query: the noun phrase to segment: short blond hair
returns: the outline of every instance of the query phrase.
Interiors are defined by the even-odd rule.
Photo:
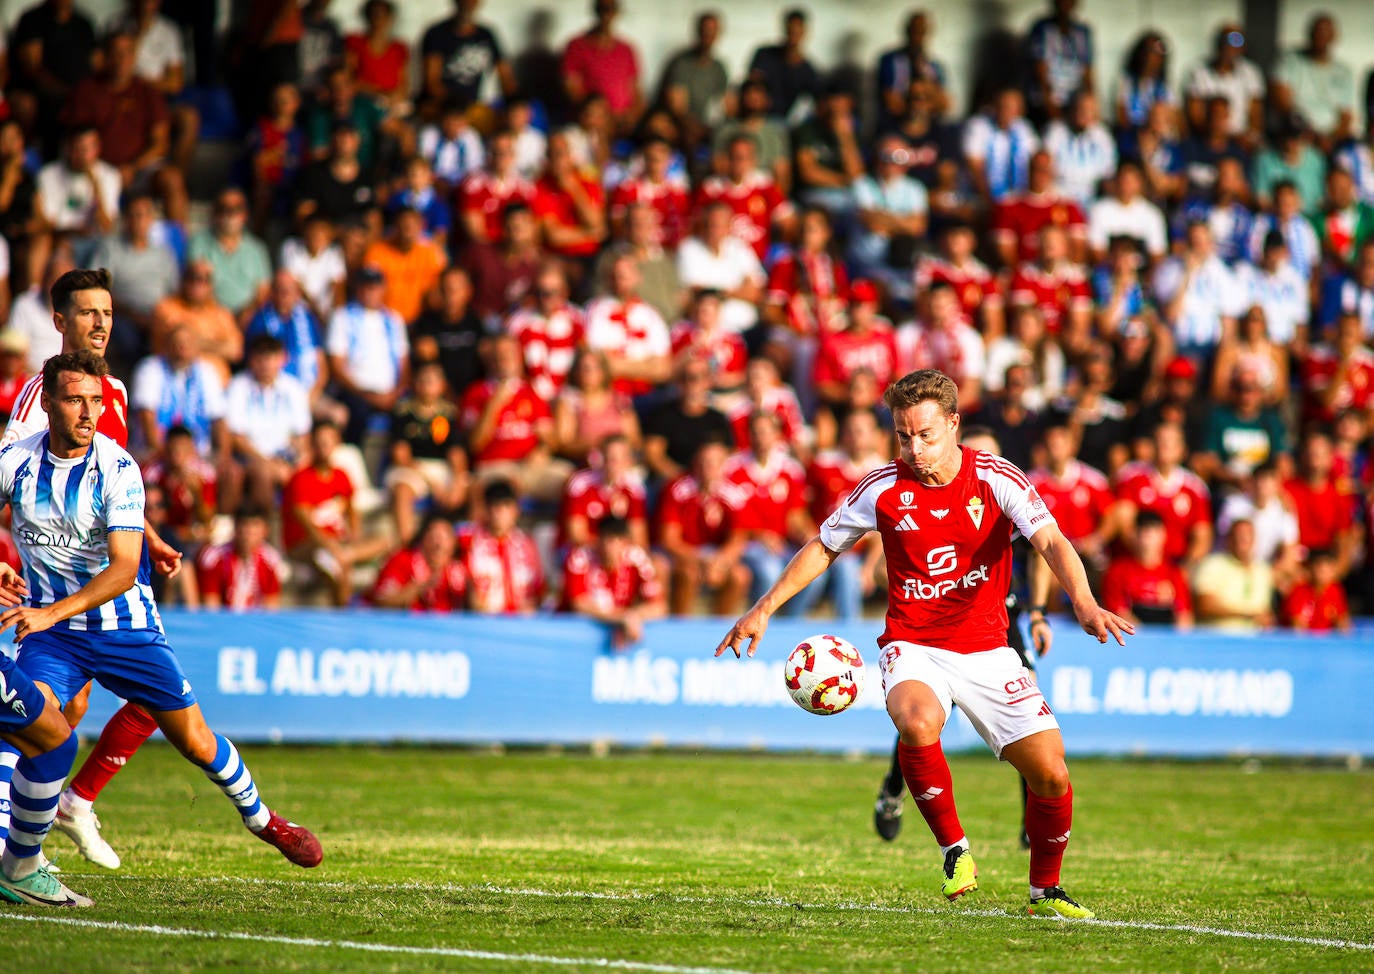
[[[909,373],[891,384],[885,392],[883,398],[884,402],[891,411],[915,406],[922,402],[931,401],[937,403],[946,415],[954,415],[958,409],[958,391],[956,383],[948,376],[936,369],[923,369]]]

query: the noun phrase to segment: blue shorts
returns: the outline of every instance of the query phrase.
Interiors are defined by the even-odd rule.
[[[0,733],[12,733],[23,729],[37,720],[46,702],[42,693],[27,674],[19,668],[15,661],[7,656],[0,655]]]
[[[116,695],[153,711],[176,711],[195,705],[196,697],[176,658],[161,632],[155,629],[78,631],[65,629],[44,631],[26,636],[19,645],[18,660],[25,673],[34,681],[47,684],[63,706],[92,678]]]

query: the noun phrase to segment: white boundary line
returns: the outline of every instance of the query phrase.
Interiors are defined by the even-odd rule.
[[[583,967],[648,972],[655,974],[749,974],[742,971],[724,968],[673,965],[602,958],[580,958],[508,953],[452,948],[415,946],[265,935],[228,931],[216,931],[82,919],[73,917],[2,912],[0,920],[52,924],[91,930],[146,934],[155,936],[249,942],[300,947],[340,949],[375,953],[448,957],[477,960],[510,962],[568,967]]]
[[[993,918],[1044,922],[998,909],[939,908],[877,904],[843,901],[828,903],[804,903],[784,898],[694,897],[651,891],[608,892],[509,887],[490,884],[470,884],[405,882],[388,884],[367,882],[290,880],[255,877],[220,876],[197,878],[190,882],[230,885],[256,885],[385,891],[417,891],[490,894],[521,897],[635,902],[654,901],[682,905],[721,905],[896,914]],[[1186,924],[1173,924],[1101,918],[1083,921],[1065,921],[1085,926],[1160,932],[1176,932],[1227,938],[1374,952],[1374,943],[1331,938],[1310,937]],[[76,884],[92,880],[112,882],[158,882],[162,877],[93,874],[80,876]],[[649,965],[634,969],[674,971],[703,971],[715,969],[659,967]],[[185,935],[240,937],[245,935],[203,933],[185,930]],[[11,916],[0,912],[0,918]]]

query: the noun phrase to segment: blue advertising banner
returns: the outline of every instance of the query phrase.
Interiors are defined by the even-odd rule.
[[[729,624],[723,620],[675,619],[649,625],[643,644],[614,654],[604,627],[568,617],[499,618],[364,611],[293,611],[276,614],[165,613],[167,632],[213,726],[241,741],[418,741],[653,745],[885,752],[893,739],[876,666],[877,619],[841,626],[821,620],[774,620],[755,660],[710,655]],[[1040,683],[1060,718],[1070,752],[1196,756],[1250,753],[1333,756],[1374,755],[1374,716],[1364,700],[1374,681],[1374,643],[1358,637],[1244,636],[1145,630],[1124,648],[1097,644],[1062,619],[1054,650],[1042,663]],[[782,687],[782,661],[796,641],[831,630],[857,644],[869,664],[865,688],[855,706],[841,715],[820,718],[796,708]],[[950,749],[981,746],[969,723],[956,717],[945,734]],[[86,727],[91,733],[118,705],[110,694],[96,693]]]

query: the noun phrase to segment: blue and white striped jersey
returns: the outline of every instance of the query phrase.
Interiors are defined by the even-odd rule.
[[[86,584],[110,564],[107,536],[112,531],[144,531],[144,489],[140,468],[130,455],[110,438],[98,433],[84,457],[60,459],[49,453],[47,430],[19,440],[0,451],[0,502],[9,502],[13,512],[12,535],[20,554],[32,606],[43,607],[65,598]],[[150,570],[145,553],[134,587],[112,600],[53,627],[80,631],[162,629],[150,584]]]

